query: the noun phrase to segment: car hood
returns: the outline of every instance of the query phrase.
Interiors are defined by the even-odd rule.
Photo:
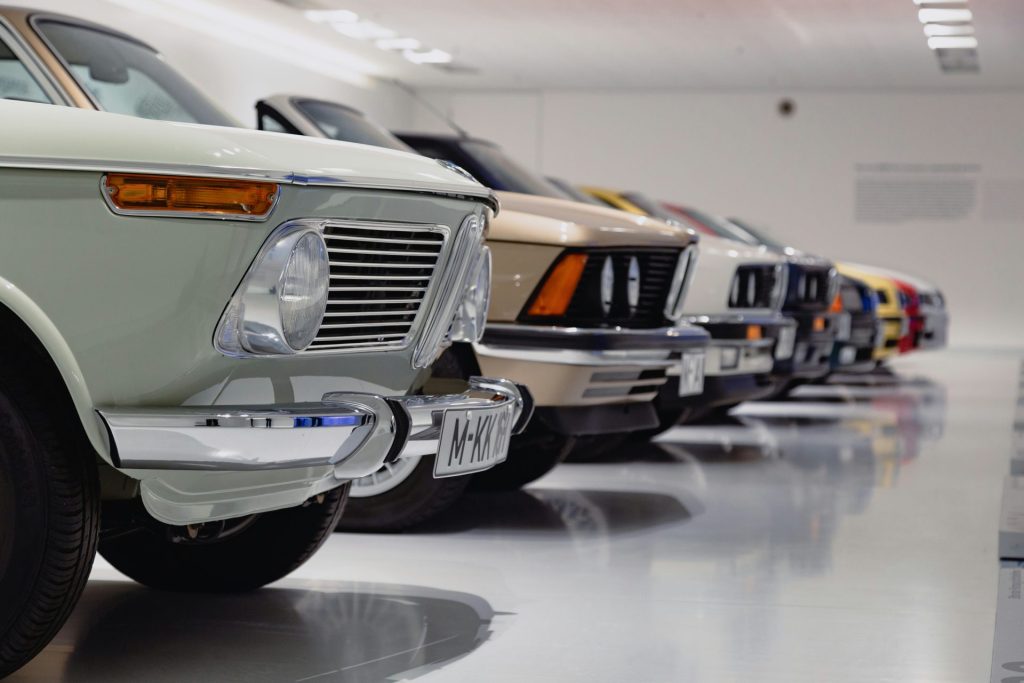
[[[678,248],[697,241],[694,231],[674,226],[658,220],[617,210],[573,201],[508,192],[497,192],[503,212],[491,225],[489,239],[496,241],[524,242],[562,246],[622,246],[669,247]]]
[[[370,187],[411,190],[483,198],[493,203],[493,193],[470,178],[420,155],[363,145],[244,129],[159,121],[60,106],[0,100],[0,130],[4,131],[4,144],[0,154],[0,166],[132,172],[139,171],[263,179],[296,184]]]
[[[851,263],[848,265],[861,271],[882,277],[900,280],[910,285],[919,291],[923,292],[934,293],[938,292],[938,288],[935,284],[908,274],[898,271],[873,266]]]
[[[728,259],[737,264],[748,263],[780,263],[786,261],[787,257],[764,246],[754,246],[734,240],[703,234],[700,238],[700,259],[703,260],[710,257]]]

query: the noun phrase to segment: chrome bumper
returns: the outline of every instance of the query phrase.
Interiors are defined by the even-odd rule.
[[[416,395],[390,399],[390,403],[404,412],[398,418],[407,420],[408,436],[402,448],[392,450],[386,461],[402,458],[432,455],[437,452],[444,415],[449,410],[482,410],[513,406],[512,435],[522,432],[532,415],[533,407],[528,390],[508,380],[473,377],[468,380],[469,387],[464,393],[438,396],[426,396]],[[326,394],[323,400],[330,400],[335,394]]]
[[[681,351],[703,349],[710,340],[710,335],[701,328],[690,325],[649,329],[550,327],[499,323],[488,325],[482,341],[473,345],[478,356],[573,365],[633,365],[667,366],[674,363]]]
[[[444,414],[448,409],[471,410],[514,405],[513,433],[523,430],[533,408],[528,394],[510,381],[470,378],[468,390],[459,394],[386,398],[369,394],[334,392],[325,394],[320,402],[280,406],[220,406],[157,408],[105,408],[97,410],[109,433],[116,464],[120,469],[151,470],[205,470],[231,472],[333,466],[335,479],[352,479],[374,472],[390,459],[430,454],[436,447]]]

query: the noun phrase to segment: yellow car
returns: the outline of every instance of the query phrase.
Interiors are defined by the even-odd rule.
[[[863,281],[875,291],[878,297],[877,314],[882,323],[883,341],[875,350],[874,357],[876,361],[882,361],[899,354],[899,339],[907,333],[908,321],[901,302],[902,298],[900,291],[893,280],[860,269],[845,263],[837,263],[837,269],[840,274]]]

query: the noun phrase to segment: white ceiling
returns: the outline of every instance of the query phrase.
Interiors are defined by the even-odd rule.
[[[408,65],[399,55],[380,54],[383,70],[415,86],[466,88],[718,88],[738,89],[863,88],[1024,88],[1024,0],[971,0],[979,45],[980,74],[943,74],[926,42],[913,0],[512,0],[276,0],[295,7],[352,10],[362,17],[455,55],[457,64],[476,69],[473,74],[449,74],[435,67]],[[337,35],[340,45],[353,40]],[[326,27],[318,26],[319,38]]]

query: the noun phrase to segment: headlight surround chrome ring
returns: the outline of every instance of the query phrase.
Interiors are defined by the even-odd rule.
[[[216,348],[229,355],[290,355],[301,351],[311,342],[323,319],[329,285],[329,262],[323,237],[315,227],[297,223],[294,228],[275,235],[273,243],[265,247],[224,314],[216,334]],[[295,327],[297,308],[282,302],[282,294],[297,298],[302,278],[306,280],[314,304],[302,307],[303,330],[286,329],[285,314],[293,317],[289,328]],[[314,301],[322,292],[322,304]],[[309,327],[314,329],[311,337],[308,332]]]

